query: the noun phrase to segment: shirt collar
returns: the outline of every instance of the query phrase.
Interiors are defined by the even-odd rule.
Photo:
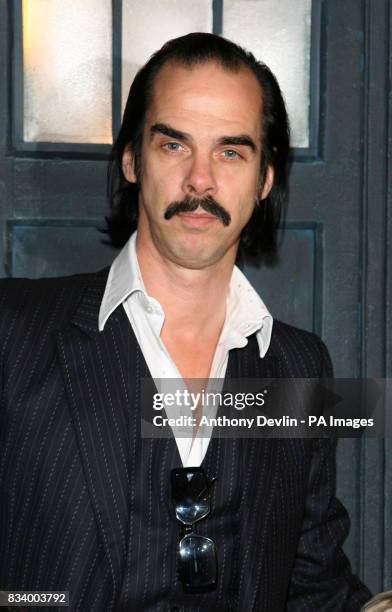
[[[235,334],[243,339],[255,333],[259,348],[260,358],[264,357],[269,347],[272,333],[273,318],[263,301],[245,276],[236,265],[234,266],[229,289],[226,320],[229,324],[228,327],[230,334]]]
[[[134,232],[113,262],[110,269],[99,313],[99,330],[103,331],[105,325],[108,319],[115,309],[127,299],[132,293],[139,292],[147,299],[147,295],[141,275],[136,253],[136,238],[137,232]]]
[[[261,298],[238,267],[234,266],[230,283],[224,332],[230,345],[235,346],[245,346],[247,337],[255,333],[259,348],[260,357],[264,358],[270,343],[273,323],[273,319]],[[146,304],[151,300],[146,291],[141,275],[136,253],[136,232],[134,232],[126,244],[112,263],[109,273],[99,313],[99,330],[103,331],[106,322],[115,309],[134,293],[138,292],[141,298]]]

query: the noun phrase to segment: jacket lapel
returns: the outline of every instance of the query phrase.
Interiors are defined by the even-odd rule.
[[[237,570],[237,589],[238,606],[248,610],[255,610],[262,575],[268,534],[272,527],[272,513],[279,487],[279,473],[281,462],[281,443],[280,439],[263,438],[242,439],[243,487],[241,505],[239,543],[239,566]],[[251,336],[246,348],[230,354],[226,384],[228,377],[256,379],[260,382],[259,389],[266,389],[274,379],[286,376],[286,370],[273,341],[264,358],[260,358],[256,336]]]
[[[130,407],[130,400],[125,369],[127,358],[118,313],[114,313],[108,320],[103,332],[98,331],[98,315],[107,275],[88,276],[89,284],[85,289],[81,301],[70,324],[57,333],[57,343],[60,362],[86,481],[98,528],[109,563],[114,587],[114,598],[118,596],[126,557],[127,543],[129,490],[128,465],[128,450],[129,446],[127,412]]]

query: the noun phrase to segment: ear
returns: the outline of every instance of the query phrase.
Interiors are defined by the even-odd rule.
[[[273,185],[274,179],[274,171],[272,166],[268,164],[265,175],[265,179],[261,188],[260,195],[260,200],[264,199],[268,196]]]
[[[125,178],[131,183],[136,183],[137,181],[135,170],[134,165],[135,167],[135,161],[133,153],[128,147],[124,152],[122,159],[122,168]]]

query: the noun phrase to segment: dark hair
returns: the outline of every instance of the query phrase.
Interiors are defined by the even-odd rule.
[[[137,226],[138,214],[138,184],[128,183],[122,170],[122,156],[128,146],[134,154],[136,176],[140,177],[140,166],[142,139],[146,112],[149,106],[155,77],[162,66],[170,61],[189,66],[215,61],[228,70],[235,71],[244,66],[249,67],[260,83],[262,95],[262,143],[260,176],[263,181],[267,167],[271,165],[274,171],[274,182],[270,193],[260,206],[255,206],[253,213],[241,236],[240,246],[245,253],[253,255],[272,252],[276,249],[276,235],[287,193],[287,164],[289,149],[289,128],[287,114],[280,88],[274,75],[266,65],[256,60],[252,54],[230,41],[217,35],[205,33],[193,33],[169,41],[162,46],[138,72],[131,86],[120,131],[111,151],[108,173],[107,190],[110,208],[110,214],[106,219],[112,244],[117,247],[122,247]]]

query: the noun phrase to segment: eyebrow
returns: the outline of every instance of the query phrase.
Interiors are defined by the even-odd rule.
[[[156,123],[151,127],[150,132],[152,138],[155,133],[162,134],[180,141],[189,141],[191,138],[190,134],[177,130],[166,124]],[[248,146],[254,153],[257,149],[257,146],[252,138],[246,134],[239,134],[241,135],[229,136],[223,136],[218,139],[218,144],[223,146],[230,145]]]
[[[248,146],[254,153],[257,149],[256,145],[251,137],[245,134],[235,136],[224,136],[218,139],[218,143],[222,145],[237,145]]]
[[[151,138],[155,133],[159,133],[168,136],[177,140],[185,141],[190,139],[190,135],[181,131],[177,130],[173,128],[168,125],[160,123],[155,123],[150,130]]]

